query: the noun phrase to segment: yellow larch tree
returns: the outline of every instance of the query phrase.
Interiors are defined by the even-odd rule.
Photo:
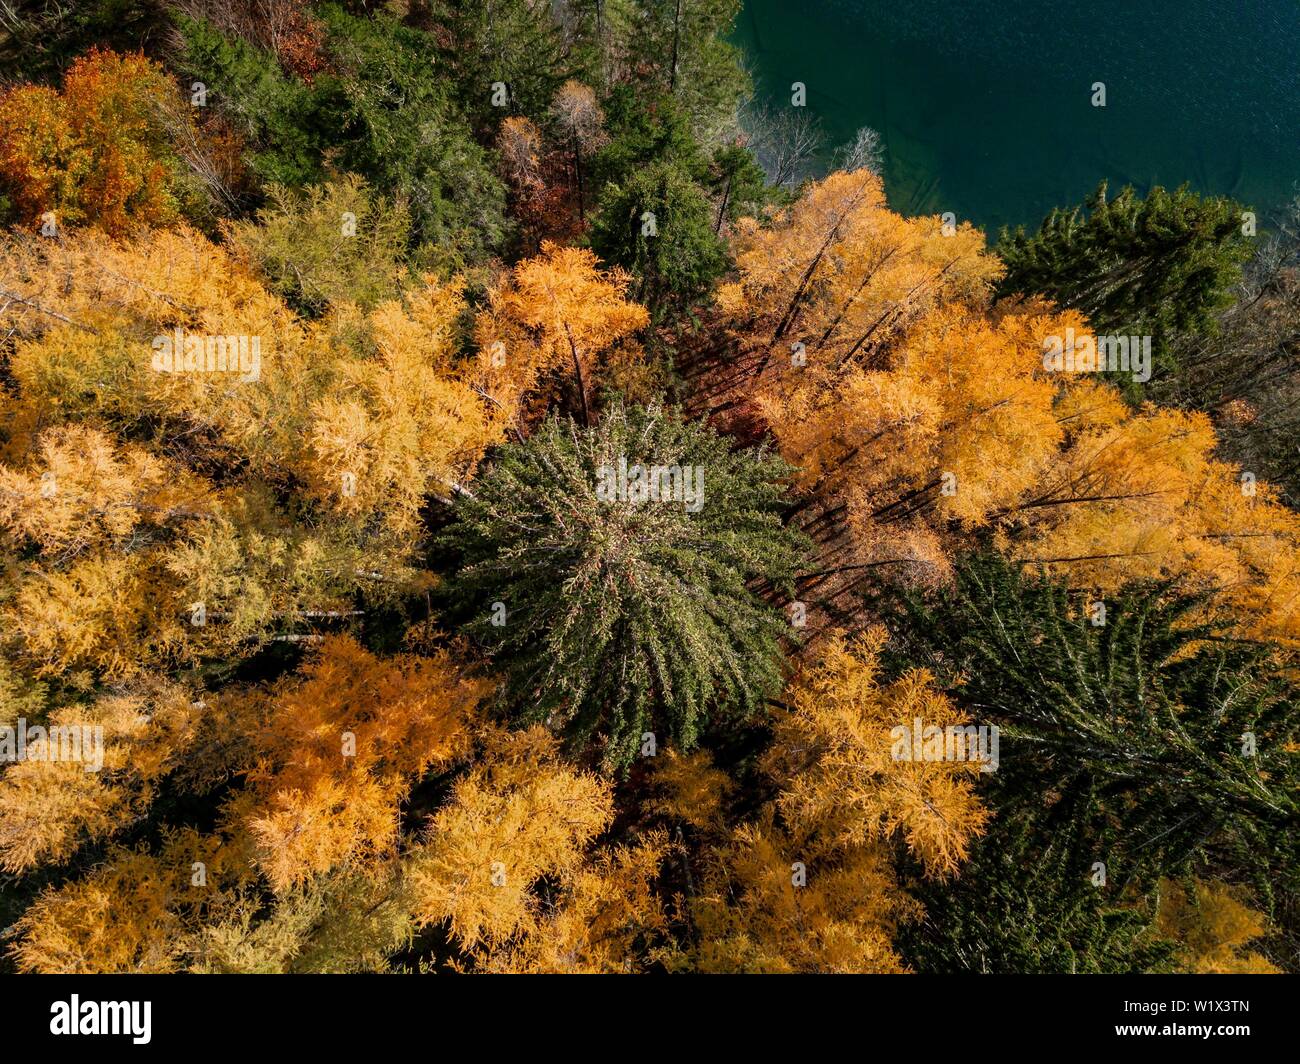
[[[891,944],[898,923],[917,915],[919,907],[898,887],[887,850],[877,846],[855,848],[818,867],[808,861],[809,854],[781,828],[772,824],[770,815],[736,829],[729,841],[711,853],[699,893],[688,901],[693,940],[688,948],[667,956],[670,969],[715,973],[898,973],[904,969]]]
[[[245,833],[254,841],[254,860],[275,889],[282,890],[343,865],[372,862],[396,851],[399,807],[416,780],[431,767],[446,767],[467,750],[470,720],[486,686],[461,675],[450,656],[377,658],[349,636],[329,636],[300,671],[266,693],[266,723],[255,739],[254,761],[247,775],[249,786],[227,806],[223,819],[232,834]]]
[[[214,497],[204,480],[134,444],[119,444],[112,436],[84,425],[63,425],[46,428],[32,440],[33,450],[14,468],[0,462],[0,539],[19,552],[35,547],[39,557],[18,568],[11,602],[0,607],[8,640],[16,641],[22,653],[44,673],[89,666],[118,677],[128,675],[177,650],[183,642],[180,595],[161,573],[147,577],[150,566],[161,567],[163,555],[155,552],[190,523],[211,513]]]
[[[491,396],[505,407],[517,406],[523,397],[535,389],[547,373],[571,371],[584,415],[588,415],[592,377],[602,355],[649,323],[647,309],[625,298],[631,278],[620,270],[601,271],[595,254],[589,250],[543,242],[541,254],[518,264],[489,293],[488,305],[478,316],[475,333]]]
[[[1013,556],[1056,573],[1075,586],[1112,590],[1134,580],[1179,578],[1191,589],[1214,591],[1243,634],[1295,644],[1300,637],[1300,517],[1280,502],[1275,488],[1214,457],[1217,437],[1206,415],[1147,407],[1119,420],[1080,425],[1049,472],[1006,516],[997,541]]]
[[[929,875],[957,873],[971,839],[982,833],[989,815],[974,791],[979,765],[976,760],[919,760],[897,757],[897,728],[966,726],[967,720],[921,670],[884,684],[877,661],[885,633],[872,630],[852,640],[833,634],[788,692],[789,712],[780,721],[763,766],[780,790],[752,822],[740,825],[709,852],[701,887],[685,904],[693,929],[688,947],[668,953],[669,966],[709,971],[818,972],[898,972],[903,967],[891,943],[899,923],[917,916],[920,909],[897,882],[888,841],[901,839]]]
[[[44,736],[28,745],[25,758],[8,767],[0,777],[0,869],[21,873],[42,864],[63,862],[84,843],[108,838],[133,822],[152,804],[158,782],[176,767],[192,743],[202,707],[189,692],[167,681],[141,682],[123,693],[103,695],[87,706],[66,706],[51,713],[43,726]]]
[[[15,387],[0,397],[0,525],[27,544],[38,538],[78,549],[52,551],[23,570],[7,634],[41,670],[89,667],[115,677],[216,652],[243,657],[305,621],[346,617],[359,604],[393,598],[417,578],[407,563],[419,554],[419,512],[426,498],[459,490],[517,412],[487,393],[481,359],[461,356],[463,283],[427,280],[366,315],[349,305],[334,307],[319,321],[302,320],[268,289],[245,260],[184,226],[113,240],[89,228],[50,241],[10,234],[0,244],[0,320],[16,341],[9,365]],[[163,372],[156,363],[161,344],[184,347],[194,338],[243,337],[261,353],[248,372]],[[291,513],[285,507],[285,488],[303,480],[312,489]]]
[[[83,424],[51,427],[40,434],[24,468],[14,469],[0,463],[0,528],[15,540],[36,545],[42,554],[68,557],[136,535],[142,527],[161,526],[210,513],[211,500],[208,486],[184,468],[165,461],[139,446],[118,443],[113,436]]]
[[[24,914],[16,929],[21,935],[11,953],[20,971],[48,974],[166,973],[179,970],[183,963],[182,922],[169,904],[173,877],[151,856],[140,851],[118,850],[109,861],[86,876],[43,894]]]
[[[1188,885],[1165,879],[1160,881],[1158,912],[1154,927],[1158,934],[1179,944],[1176,959],[1181,971],[1193,974],[1277,974],[1281,971],[1261,954],[1245,950],[1251,942],[1265,935],[1269,930],[1266,919],[1242,900],[1241,892],[1221,883],[1193,880]]]
[[[913,729],[919,719],[925,728],[963,728],[971,722],[938,688],[926,670],[913,670],[889,684],[881,680],[879,656],[887,637],[882,629],[872,629],[850,640],[835,634],[820,647],[816,659],[787,693],[792,711],[779,721],[764,767],[784,785],[775,802],[783,822],[798,836],[832,848],[847,848],[897,834],[930,874],[954,874],[966,858],[968,841],[982,832],[989,816],[974,791],[982,764],[975,759],[935,760],[899,757],[894,728]]]
[[[126,555],[97,550],[79,558],[67,567],[50,570],[35,568],[25,574],[3,612],[5,640],[16,644],[19,655],[41,675],[49,676],[79,669],[91,669],[109,680],[126,679],[181,658],[190,644],[181,596],[157,571],[161,558],[149,552]]]
[[[1054,315],[1035,307],[991,319],[955,304],[930,312],[874,367],[849,366],[832,389],[810,380],[779,398],[765,394],[758,402],[788,459],[801,465],[800,483],[805,491],[831,497],[842,504],[860,564],[901,564],[932,580],[946,576],[948,555],[943,536],[949,521],[968,529],[985,524],[996,510],[1013,505],[1053,463],[1064,434],[1052,406],[1057,386],[1041,372],[1041,336],[1082,322],[1076,314]]]
[[[735,788],[731,776],[714,766],[708,753],[702,749],[684,753],[670,748],[657,754],[650,793],[642,804],[648,813],[665,817],[671,822],[707,833],[713,831],[723,822],[725,805]]]
[[[136,849],[112,848],[105,861],[83,877],[44,891],[14,926],[16,937],[10,950],[19,971],[46,974],[157,974],[185,970],[194,949],[194,928],[232,918],[244,900],[241,888],[243,880],[234,852],[217,837],[184,829],[167,833],[157,855]]]
[[[734,367],[710,393],[710,409],[717,413],[739,404],[752,407],[774,434],[785,458],[800,468],[806,503],[819,499],[832,509],[847,507],[857,529],[847,566],[899,565],[912,576],[933,581],[947,576],[946,552],[934,523],[912,516],[931,507],[945,485],[943,461],[967,456],[962,442],[975,439],[1030,464],[1042,448],[1031,448],[1022,459],[1021,440],[1050,422],[1050,388],[1025,391],[1032,371],[1016,369],[1008,376],[1003,346],[1021,342],[1030,321],[982,328],[931,367],[928,355],[899,355],[899,342],[934,313],[984,305],[1002,269],[979,230],[936,217],[907,219],[887,209],[879,177],[864,169],[834,174],[811,185],[797,201],[765,221],[741,219],[731,236],[738,278],[719,287],[717,300],[724,321],[742,352]],[[980,479],[987,493],[1001,477],[986,472]],[[1024,413],[1037,407],[1038,415],[1020,428]],[[882,534],[883,517],[895,527]]]
[[[182,427],[201,440],[197,427],[217,432],[227,446],[236,448],[260,470],[272,468],[301,445],[313,385],[329,373],[330,363],[311,330],[236,257],[190,228],[145,231],[128,240],[115,241],[94,230],[79,231],[55,241],[9,235],[0,249],[0,275],[7,299],[2,320],[19,338],[11,363],[20,407],[62,420],[93,416],[126,426],[146,417],[163,420],[162,433],[177,435]],[[174,346],[179,335],[183,349],[190,338],[245,337],[249,345],[249,372],[165,372],[154,367],[164,341]],[[259,354],[254,379],[251,350],[255,337]]]
[[[1085,372],[1054,370],[1044,363],[1049,341],[1090,331],[1082,316],[1035,299],[989,304],[989,287],[1000,271],[977,231],[928,219],[903,220],[886,209],[875,177],[857,172],[830,175],[765,226],[746,221],[733,239],[739,279],[719,290],[719,303],[735,335],[757,358],[759,375],[745,386],[788,460],[799,467],[800,505],[825,553],[818,595],[843,593],[836,576],[887,565],[894,574],[931,583],[948,579],[953,552],[976,529],[993,529],[995,543],[1018,559],[1057,572],[1075,586],[1107,590],[1136,579],[1182,578],[1191,587],[1214,590],[1247,635],[1292,641],[1300,636],[1300,522],[1267,484],[1214,458],[1215,432],[1204,415],[1126,405],[1114,387]]]
[[[653,886],[668,847],[662,834],[655,834],[633,845],[599,849],[560,882],[556,897],[540,905],[534,919],[499,949],[487,951],[476,963],[476,971],[518,974],[531,973],[572,974],[624,974],[642,971],[645,957],[653,955],[653,943],[667,931],[668,916]]]
[[[465,949],[496,947],[533,926],[543,906],[533,889],[543,876],[565,878],[581,868],[587,846],[612,820],[612,793],[608,782],[569,766],[560,759],[556,742],[544,728],[536,727],[518,733],[488,732],[482,756],[455,787],[448,803],[431,818],[424,842],[410,853],[406,872],[412,912],[421,924],[446,922]]]
[[[147,814],[163,777],[178,794],[202,795],[232,781],[238,788],[221,808],[216,834],[166,830],[156,849],[112,847],[101,864],[41,896],[17,925],[11,952],[21,969],[33,971],[330,971],[380,968],[417,925],[401,854],[419,839],[399,837],[400,808],[421,775],[453,767],[469,750],[474,711],[486,688],[483,682],[462,677],[447,652],[379,658],[345,635],[327,638],[297,673],[267,687],[231,687],[197,698],[161,681],[129,695],[103,697],[90,708],[52,714],[51,723],[103,725],[105,742],[103,770],[72,779],[72,763],[21,762],[0,776],[0,834],[6,866],[25,870],[67,858],[81,842],[111,839]]]
[[[316,490],[339,511],[381,519],[394,534],[408,534],[418,525],[420,508],[429,493],[448,497],[470,479],[487,446],[497,442],[514,411],[491,402],[476,378],[481,376],[473,362],[462,367],[455,357],[458,321],[465,309],[463,282],[440,283],[430,276],[422,289],[409,292],[404,300],[384,303],[369,316],[367,325],[376,356],[342,363],[338,379],[312,409],[311,452],[305,464]]]
[[[61,420],[93,415],[124,427],[147,417],[162,421],[161,434],[189,447],[202,446],[216,458],[243,457],[252,473],[272,479],[294,473],[316,478],[350,448],[388,449],[374,482],[399,492],[394,508],[404,514],[403,496],[424,486],[423,470],[455,469],[462,477],[480,448],[497,437],[493,422],[510,415],[471,387],[481,376],[477,361],[454,359],[456,319],[463,310],[463,283],[426,281],[358,322],[354,306],[337,308],[321,323],[301,320],[261,282],[244,259],[185,227],[147,232],[120,243],[88,230],[56,242],[9,236],[0,249],[0,269],[6,301],[0,319],[19,338],[10,367],[19,388],[9,419],[16,429],[30,427],[38,409]],[[159,371],[162,344],[185,344],[191,338],[244,337],[249,343],[248,372]],[[414,469],[414,484],[394,484],[395,470],[406,463]],[[338,476],[326,477],[336,498]]]
[[[951,301],[983,301],[1002,270],[997,258],[985,251],[983,233],[967,224],[949,224],[936,217],[905,219],[886,208],[881,180],[867,169],[835,173],[811,185],[797,201],[764,224],[752,218],[737,222],[732,241],[739,279],[719,287],[717,300],[730,326],[757,357],[757,374],[769,368],[778,380],[768,383],[778,397],[790,386],[805,386],[811,380],[830,388],[845,369],[868,362],[891,339],[930,308]],[[790,357],[795,344],[800,358]]]

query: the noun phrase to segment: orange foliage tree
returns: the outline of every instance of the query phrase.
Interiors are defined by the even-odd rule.
[[[52,211],[58,224],[96,223],[110,233],[121,234],[140,224],[167,224],[175,219],[187,194],[185,174],[171,143],[174,127],[193,134],[193,123],[176,87],[162,68],[142,55],[120,55],[107,51],[92,51],[74,61],[65,76],[61,93],[43,86],[21,85],[0,96],[0,177],[11,190],[14,201],[25,222],[33,223]]]
[[[740,279],[719,288],[717,299],[733,330],[756,355],[759,374],[770,368],[786,383],[775,385],[777,396],[792,387],[808,387],[808,378],[825,383],[856,364],[863,364],[929,308],[949,302],[983,299],[1002,272],[999,262],[985,251],[983,233],[967,224],[952,226],[935,217],[903,218],[886,208],[881,180],[866,169],[835,173],[811,186],[793,205],[780,211],[765,225],[753,217],[736,223],[731,242]],[[800,357],[790,358],[794,344]]]
[[[1214,429],[1202,415],[1126,406],[1115,387],[1081,370],[1058,370],[1044,358],[1053,341],[1089,333],[1084,318],[1037,301],[989,304],[989,287],[1001,270],[974,229],[942,225],[938,219],[903,219],[884,208],[877,179],[865,172],[832,174],[765,227],[752,220],[739,224],[734,242],[739,279],[719,290],[719,303],[732,328],[757,359],[747,387],[789,461],[801,467],[799,483],[828,563],[822,576],[889,565],[914,580],[945,581],[953,554],[974,530],[990,530],[996,543],[1021,561],[1057,570],[1072,584],[1105,591],[1135,579],[1181,577],[1192,587],[1213,589],[1249,635],[1293,641],[1300,637],[1300,520],[1253,474],[1214,459]]]
[[[707,855],[703,882],[686,907],[694,932],[686,946],[668,952],[670,967],[712,971],[773,972],[896,972],[904,969],[891,944],[899,922],[919,916],[919,908],[896,881],[888,840],[901,838],[929,875],[942,876],[957,872],[971,839],[983,832],[988,815],[973,790],[980,764],[975,760],[912,760],[898,757],[897,727],[912,729],[917,718],[938,729],[965,727],[967,720],[936,687],[928,673],[915,671],[890,684],[881,681],[878,655],[886,635],[878,629],[852,640],[833,635],[788,693],[790,712],[780,722],[763,766],[780,790],[756,818],[729,831],[712,828],[716,840]],[[694,806],[715,805],[699,796],[719,783],[704,766],[671,765],[671,790],[684,788]]]
[[[462,678],[449,656],[377,658],[346,635],[326,639],[301,673],[266,693],[265,721],[255,738],[249,785],[226,809],[226,822],[252,838],[255,862],[276,890],[294,886],[345,863],[374,859],[392,851],[398,838],[398,807],[414,781],[432,767],[446,767],[465,751],[472,711],[485,692],[485,685]]]
[[[481,357],[492,376],[492,393],[507,406],[517,404],[519,397],[533,390],[545,374],[561,368],[571,369],[584,418],[589,421],[591,377],[602,355],[648,324],[648,311],[625,297],[631,279],[620,270],[601,271],[593,251],[543,242],[541,255],[521,262],[489,294],[489,305],[479,316],[475,328]]]

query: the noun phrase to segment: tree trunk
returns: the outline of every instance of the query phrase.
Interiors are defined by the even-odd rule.
[[[670,93],[675,94],[678,72],[680,34],[681,0],[676,0],[674,20],[674,29],[672,53],[672,62],[670,76]]]
[[[579,353],[567,322],[564,325],[566,337],[569,344],[581,400],[584,426],[590,427],[590,413],[584,376],[581,365]]]
[[[733,177],[731,174],[728,174],[726,183],[724,187],[723,195],[719,205],[717,217],[715,225],[715,235],[719,235],[725,215],[726,209],[729,204],[729,200]]]
[[[573,160],[579,207],[580,221],[585,223],[584,188],[581,167],[581,155],[580,146],[575,138],[573,150]]]

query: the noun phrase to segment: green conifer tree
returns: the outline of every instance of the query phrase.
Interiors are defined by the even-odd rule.
[[[736,452],[712,430],[657,410],[612,406],[592,429],[552,417],[525,443],[502,450],[493,469],[457,505],[457,518],[442,541],[459,556],[460,568],[448,583],[449,615],[491,653],[493,667],[504,676],[503,698],[510,715],[522,722],[544,721],[576,742],[597,745],[604,768],[626,768],[642,747],[645,731],[686,749],[723,712],[757,715],[783,682],[780,641],[790,630],[780,611],[756,598],[749,585],[760,580],[788,588],[805,551],[802,537],[782,526],[779,515],[788,466],[765,451]],[[637,468],[671,467],[684,473],[681,499],[639,500]]]
[[[1014,232],[1002,231],[997,250],[1008,267],[999,294],[1043,294],[1062,306],[1081,310],[1099,335],[1151,335],[1158,370],[1174,370],[1171,350],[1176,334],[1212,332],[1250,253],[1250,241],[1243,233],[1243,207],[1226,197],[1201,197],[1184,186],[1172,192],[1157,186],[1143,199],[1129,186],[1109,201],[1104,181],[1082,206],[1054,209],[1031,236],[1021,226]]]

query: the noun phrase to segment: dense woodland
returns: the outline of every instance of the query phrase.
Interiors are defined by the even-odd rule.
[[[1263,972],[1300,970],[1300,447],[1300,214],[1255,219],[1250,206],[1182,190],[1105,189],[1025,230],[991,236],[958,219],[900,216],[886,203],[875,137],[827,145],[808,108],[756,106],[741,55],[725,41],[740,0],[440,0],[303,4],[281,0],[104,0],[0,10],[0,726],[103,729],[102,768],[43,755],[39,740],[0,768],[0,967],[17,972]],[[1049,372],[1043,343],[1067,332],[1151,336],[1153,373]],[[999,728],[1000,763],[899,759],[890,735],[913,722]],[[602,470],[618,464],[701,470],[699,506],[600,491]],[[255,337],[259,361],[215,370],[181,357],[187,336]]]

